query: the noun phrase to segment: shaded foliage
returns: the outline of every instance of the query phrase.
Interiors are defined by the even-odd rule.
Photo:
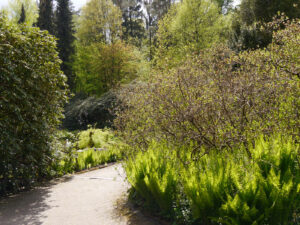
[[[88,128],[88,125],[94,125],[98,128],[110,127],[112,126],[112,122],[115,117],[114,113],[114,109],[118,103],[115,95],[113,92],[109,92],[99,97],[88,97],[84,96],[80,97],[80,95],[75,96],[65,108],[65,119],[63,120],[62,127],[69,130],[83,130]]]
[[[230,40],[230,44],[233,49],[238,51],[243,50],[250,49],[263,48],[267,46],[272,40],[272,30],[265,29],[261,29],[261,27],[264,27],[264,24],[270,22],[279,12],[284,15],[291,19],[299,18],[300,12],[300,6],[298,0],[271,0],[267,1],[253,0],[243,0],[240,5],[239,10],[237,11],[235,16],[236,18],[233,22],[232,26],[233,30],[233,34]]]
[[[24,4],[22,4],[21,11],[20,19],[18,21],[19,24],[24,23],[26,19],[26,15],[25,11]]]
[[[74,43],[73,43],[75,39],[74,34],[75,33],[72,15],[71,2],[68,0],[58,0],[56,9],[55,14],[55,28],[56,32],[55,32],[57,39],[58,37],[57,44],[60,58],[62,61],[61,68],[64,73],[68,79],[68,85],[71,90],[73,90],[75,85],[75,76],[71,66],[72,60],[71,56],[74,54]]]
[[[51,137],[62,116],[63,106],[66,102],[67,87],[65,83],[66,78],[60,70],[60,61],[57,53],[55,49],[56,45],[54,38],[46,33],[36,28],[31,28],[21,25],[18,26],[10,25],[2,18],[0,18],[0,115],[0,195],[15,191],[29,187],[38,181],[48,176],[48,168],[52,160],[52,151],[50,147]]]
[[[51,34],[53,35],[55,33],[54,22],[53,4],[53,0],[40,0],[39,5],[39,14],[38,19],[36,25],[38,27],[42,30],[46,30]]]

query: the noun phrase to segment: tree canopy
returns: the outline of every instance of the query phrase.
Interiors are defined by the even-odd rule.
[[[168,60],[169,65],[175,64],[176,65],[178,61],[187,55],[194,54],[219,42],[225,40],[225,31],[228,29],[230,16],[226,16],[221,13],[219,5],[209,0],[186,0],[181,3],[178,3],[173,6],[159,24],[158,35],[158,46],[156,54],[160,62],[164,62],[164,59]]]
[[[25,21],[23,21],[29,25],[30,25],[34,24],[37,20],[38,16],[38,8],[36,3],[35,0],[10,0],[9,3],[8,8],[7,6],[8,15],[12,20],[12,21],[16,23],[20,20],[22,13],[22,8],[24,8],[24,11],[26,15]]]
[[[111,0],[90,0],[82,9],[81,15],[79,21],[79,25],[77,37],[82,44],[87,45],[96,42],[112,43],[120,37],[122,30],[121,26],[122,22],[122,17],[121,10],[116,6],[115,6]]]

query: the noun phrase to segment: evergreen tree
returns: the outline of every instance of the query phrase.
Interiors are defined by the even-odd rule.
[[[299,18],[300,16],[300,4],[299,0],[270,0],[266,1],[256,0],[242,0],[240,7],[240,16],[242,21],[248,25],[250,25],[255,22],[270,22],[272,19],[277,13],[279,11],[284,14],[290,18]]]
[[[299,0],[270,0],[266,1],[258,0],[242,0],[239,9],[236,13],[237,19],[233,22],[232,27],[233,33],[229,43],[231,48],[239,51],[241,50],[261,48],[266,47],[272,40],[272,31],[267,29],[263,30],[259,29],[266,23],[272,21],[273,17],[279,12],[283,13],[290,18],[300,18],[300,7]]]
[[[25,19],[23,23],[25,22],[28,26],[30,26],[35,23],[36,23],[38,16],[38,7],[36,1],[37,0],[10,0],[7,9],[6,7],[8,17],[15,23],[20,23],[20,20],[22,16],[23,10],[24,10]]]
[[[55,17],[56,36],[58,39],[57,44],[60,58],[62,61],[61,68],[62,70],[68,78],[68,84],[70,89],[72,90],[74,86],[74,78],[72,70],[71,61],[71,56],[74,52],[74,47],[73,43],[75,38],[74,37],[74,25],[72,19],[72,12],[71,7],[70,0],[57,0],[57,5]]]
[[[142,15],[143,11],[142,13],[141,5],[137,4],[138,5],[131,6],[126,9],[123,13],[122,15],[123,17],[123,21],[122,25],[124,29],[123,30],[123,36],[125,40],[128,40],[131,36],[131,38],[135,38],[140,40],[144,38],[145,34],[145,29],[143,24]]]
[[[53,11],[53,0],[40,0],[39,5],[39,15],[38,20],[36,25],[42,30],[49,30],[47,31],[51,34],[54,34]]]
[[[122,13],[123,23],[122,21],[123,32],[122,39],[140,47],[142,43],[142,41],[145,37],[145,31],[143,17],[142,3],[141,0],[127,0],[123,1],[117,0],[112,1],[121,9]]]
[[[18,21],[19,25],[20,24],[24,23],[26,19],[26,15],[24,5],[23,3],[22,5],[20,19]]]

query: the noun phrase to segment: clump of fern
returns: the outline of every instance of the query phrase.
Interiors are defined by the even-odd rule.
[[[299,212],[300,200],[299,144],[295,143],[291,138],[278,136],[268,138],[260,137],[254,145],[242,146],[234,151],[212,152],[201,157],[192,158],[190,148],[181,149],[180,154],[176,151],[170,149],[166,144],[152,143],[147,152],[141,152],[126,162],[126,170],[129,181],[137,192],[149,205],[159,208],[161,214],[175,219],[188,214],[189,221],[184,220],[184,224],[228,224],[233,225],[272,224],[297,224],[297,219],[295,215]]]
[[[148,151],[144,153],[140,153],[136,155],[134,159],[132,158],[126,162],[126,167],[125,167],[128,177],[128,179],[132,186],[145,201],[148,206],[154,206],[158,208],[161,214],[169,217],[174,215],[174,206],[176,199],[178,178],[176,169],[175,171],[174,166],[175,161],[173,161],[174,157],[170,152],[165,144],[160,144],[153,142],[149,147]]]

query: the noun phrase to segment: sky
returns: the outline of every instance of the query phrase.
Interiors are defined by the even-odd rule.
[[[70,0],[72,1],[75,8],[77,10],[83,6],[87,1],[88,0]],[[9,1],[12,1],[10,0],[0,0],[0,9],[3,7],[7,6]]]

